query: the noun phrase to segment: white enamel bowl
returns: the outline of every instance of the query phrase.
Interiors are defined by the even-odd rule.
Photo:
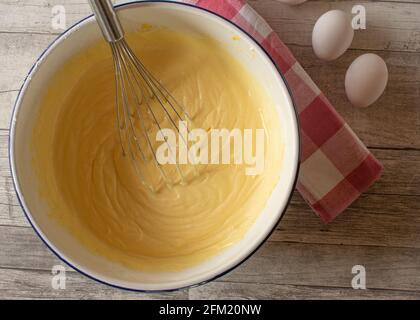
[[[51,250],[65,262],[82,273],[98,281],[120,288],[143,291],[154,291],[173,290],[203,283],[216,278],[231,270],[252,255],[261,244],[265,241],[276,226],[285,211],[295,186],[299,163],[299,134],[297,118],[290,94],[283,78],[269,57],[251,37],[228,21],[207,11],[184,4],[161,2],[143,2],[123,5],[118,8],[120,17],[127,31],[137,28],[144,23],[163,26],[177,30],[192,30],[208,35],[220,41],[233,56],[248,67],[249,71],[261,82],[275,102],[280,120],[285,149],[280,180],[274,190],[266,206],[255,223],[240,242],[194,268],[178,272],[152,273],[134,271],[98,256],[84,248],[77,240],[55,221],[49,217],[46,203],[39,195],[37,178],[34,174],[31,161],[31,148],[27,145],[31,138],[38,109],[37,103],[44,94],[48,81],[59,67],[68,59],[102,37],[95,21],[92,16],[78,23],[63,34],[44,52],[31,70],[20,92],[15,106],[11,124],[10,139],[10,159],[13,179],[18,196],[25,213],[36,232]],[[232,41],[232,37],[240,35],[241,41]]]

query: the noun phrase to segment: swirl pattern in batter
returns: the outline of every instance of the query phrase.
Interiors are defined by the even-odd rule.
[[[108,46],[101,42],[76,55],[55,74],[43,100],[32,143],[34,158],[34,168],[39,178],[39,188],[50,209],[50,214],[62,224],[89,249],[100,255],[134,269],[146,271],[171,271],[191,267],[213,256],[242,239],[265,205],[279,178],[282,153],[279,120],[273,104],[259,82],[217,42],[202,35],[181,33],[160,28],[153,29],[129,35],[128,40],[144,63],[187,108],[194,117],[194,123],[205,129],[214,128],[265,128],[265,170],[260,176],[247,176],[243,165],[230,165],[208,166],[186,185],[177,185],[173,188],[164,188],[157,193],[151,193],[141,185],[132,167],[122,155],[115,124],[114,103],[115,90],[113,64]]]

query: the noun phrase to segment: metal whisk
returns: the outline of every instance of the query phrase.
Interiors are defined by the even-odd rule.
[[[150,181],[156,178],[156,174],[151,173],[152,167],[159,172],[160,176],[166,185],[171,185],[185,182],[185,176],[179,165],[175,163],[173,173],[159,163],[156,154],[156,144],[152,136],[158,130],[162,130],[164,123],[180,132],[179,123],[184,120],[191,124],[191,119],[186,111],[167,89],[156,79],[135,54],[126,41],[123,28],[110,0],[88,0],[91,6],[104,37],[111,47],[114,62],[116,89],[115,111],[119,137],[123,154],[132,160],[135,169],[142,183],[152,191],[157,191],[157,184]],[[176,153],[171,145],[170,152]],[[176,173],[177,181],[173,179]],[[164,143],[168,143],[166,138]]]

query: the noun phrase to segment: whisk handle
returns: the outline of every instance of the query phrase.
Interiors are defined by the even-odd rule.
[[[124,35],[124,31],[111,1],[112,0],[88,0],[89,3],[95,15],[98,24],[105,38],[108,42],[113,43],[123,39]]]

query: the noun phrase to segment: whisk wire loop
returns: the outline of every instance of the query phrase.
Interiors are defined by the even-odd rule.
[[[192,126],[192,119],[185,109],[175,98],[146,67],[128,44],[124,36],[124,30],[110,0],[88,0],[95,14],[96,19],[104,37],[110,45],[114,62],[116,95],[115,100],[115,110],[118,135],[123,155],[131,159],[143,185],[155,192],[160,187],[147,180],[150,161],[157,170],[166,185],[171,186],[178,182],[185,183],[186,178],[184,173],[177,161],[175,161],[175,166],[178,177],[171,180],[163,165],[158,161],[157,152],[151,138],[156,129],[162,132],[164,121],[159,121],[159,115],[166,119],[169,126],[174,128],[180,134],[178,144],[181,143],[188,147],[187,139],[181,132],[180,127],[177,123],[187,122],[186,130],[189,135],[188,125]],[[164,141],[169,152],[176,159],[176,151],[164,135]],[[143,162],[143,167],[138,164],[140,158]],[[193,171],[197,174],[195,166]]]

